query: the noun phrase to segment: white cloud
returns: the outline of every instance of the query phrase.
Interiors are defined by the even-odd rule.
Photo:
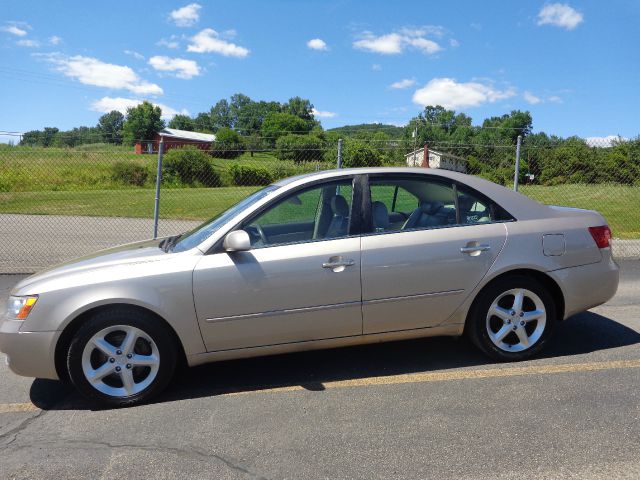
[[[150,58],[148,63],[155,69],[162,72],[170,72],[178,78],[185,79],[190,79],[196,76],[200,76],[201,70],[196,61],[180,58],[172,58],[165,56],[154,56]]]
[[[58,36],[55,35],[48,38],[50,44],[56,46],[54,45],[58,45],[62,42],[62,38]]]
[[[338,113],[327,111],[321,111],[314,108],[312,110],[312,114],[317,117],[324,118],[331,118],[335,117]]]
[[[382,66],[379,64],[373,64],[372,66],[372,70],[375,71],[380,71],[382,70]]]
[[[77,55],[71,57],[60,54],[52,54],[44,56],[47,60],[56,65],[56,69],[68,77],[73,78],[84,84],[89,85],[114,89],[124,89],[136,94],[145,95],[160,95],[164,92],[161,87],[140,78],[130,67],[103,62],[95,58]]]
[[[143,100],[118,97],[104,97],[91,103],[90,109],[102,113],[107,113],[113,110],[117,110],[126,115],[127,108],[134,107],[143,102]],[[162,111],[162,118],[168,119],[178,114],[190,115],[186,108],[179,111],[161,103],[151,102],[155,105],[160,107]]]
[[[414,39],[409,39],[408,43],[414,47],[418,48],[420,50],[425,54],[434,54],[442,49],[439,44],[431,40],[424,38],[412,38]]]
[[[552,95],[548,97],[547,96],[547,100],[553,103],[563,103],[563,101],[561,97],[557,95]]]
[[[614,143],[618,143],[628,141],[628,138],[623,137],[618,135],[609,135],[604,137],[588,137],[584,140],[589,146],[594,147],[611,147]]]
[[[180,44],[178,40],[179,40],[179,37],[175,35],[171,35],[170,39],[165,39],[163,38],[156,43],[157,46],[161,46],[166,47],[171,49],[175,49],[179,48]]]
[[[143,55],[136,51],[126,49],[122,52],[133,57],[136,59],[140,60],[144,60],[145,59],[144,55]]]
[[[307,47],[311,49],[316,50],[324,51],[328,50],[328,46],[327,46],[326,42],[321,39],[317,38],[313,39],[312,39],[307,42]]]
[[[40,46],[40,42],[36,40],[30,39],[21,39],[17,41],[16,40],[16,44],[20,46],[32,48],[36,48]]]
[[[399,33],[411,37],[422,37],[428,35],[439,37],[444,36],[446,32],[445,28],[441,26],[431,25],[424,25],[426,26],[414,27],[404,27],[399,30]]]
[[[414,79],[403,79],[401,80],[393,83],[388,87],[391,89],[405,89],[410,87],[416,84],[416,80]]]
[[[448,109],[454,109],[478,106],[487,103],[491,103],[514,96],[516,91],[511,88],[504,90],[497,90],[493,86],[474,81],[463,83],[459,83],[450,78],[434,78],[423,87],[415,91],[413,95],[413,102],[419,105],[425,106],[430,105],[440,105]]]
[[[27,35],[27,31],[23,28],[18,27],[15,23],[10,23],[2,27],[0,27],[0,31],[3,31],[11,34],[16,36],[23,37]]]
[[[392,55],[401,54],[407,48],[413,48],[418,50],[425,54],[430,55],[441,51],[442,47],[436,42],[430,39],[426,38],[426,34],[441,37],[444,33],[444,28],[435,26],[427,26],[425,27],[411,28],[407,27],[403,28],[398,31],[378,36],[369,31],[362,32],[359,39],[353,42],[353,48],[361,50],[388,55]]]
[[[460,42],[457,40],[452,38],[452,39],[449,40],[449,43],[452,48],[456,48],[460,46]]]
[[[567,4],[554,3],[545,5],[538,14],[537,25],[552,25],[571,30],[575,28],[581,23],[582,23],[584,18],[582,14]]]
[[[216,31],[210,28],[208,28],[201,31],[190,39],[192,43],[188,44],[187,51],[199,53],[217,53],[224,56],[245,57],[250,53],[248,49],[222,39]]]
[[[377,37],[370,32],[365,32],[360,40],[355,41],[353,44],[354,48],[371,52],[386,54],[398,54],[402,53],[402,36],[396,33],[388,34]]]
[[[542,99],[539,97],[528,91],[523,92],[523,97],[526,102],[533,105],[540,103],[541,103]]]
[[[189,27],[193,25],[199,21],[199,10],[203,7],[197,3],[193,3],[172,11],[169,16],[172,21],[179,27]]]

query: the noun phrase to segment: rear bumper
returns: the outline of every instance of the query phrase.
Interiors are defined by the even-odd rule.
[[[0,351],[6,354],[6,360],[9,367],[14,373],[22,376],[52,379],[59,379],[55,367],[55,347],[61,332],[57,331],[43,332],[24,332],[20,331],[23,321],[6,320],[0,324]]]
[[[611,256],[610,251],[603,250],[603,260],[597,263],[552,271],[548,272],[563,289],[565,304],[565,319],[575,314],[605,303],[613,297],[617,291],[619,280],[619,268]]]

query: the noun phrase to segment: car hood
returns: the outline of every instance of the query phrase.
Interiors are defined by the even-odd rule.
[[[159,247],[161,239],[137,242],[99,251],[49,268],[24,279],[13,288],[14,292],[37,282],[53,280],[66,275],[119,266],[159,261],[167,257],[167,253]]]

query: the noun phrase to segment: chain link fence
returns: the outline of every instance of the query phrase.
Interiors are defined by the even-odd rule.
[[[153,237],[155,228],[159,237],[186,231],[220,212],[262,186],[284,177],[344,166],[419,166],[455,170],[483,177],[512,188],[517,177],[520,192],[543,203],[598,210],[606,217],[613,231],[615,254],[620,256],[640,258],[640,140],[595,144],[576,139],[538,143],[525,139],[520,147],[519,175],[515,175],[516,145],[440,142],[435,140],[419,146],[411,139],[386,140],[346,139],[338,141],[301,138],[288,143],[259,138],[233,149],[209,144],[164,143],[161,157],[158,144],[141,150],[154,153],[136,153],[133,147],[93,144],[65,148],[0,145],[0,273],[29,273],[103,248]],[[156,182],[160,157],[162,166],[161,182]],[[157,206],[158,224],[154,226],[154,214]]]

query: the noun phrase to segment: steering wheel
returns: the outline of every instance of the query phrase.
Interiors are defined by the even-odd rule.
[[[249,233],[252,241],[251,243],[254,244],[254,240],[260,241],[264,245],[268,244],[268,240],[262,228],[259,224],[251,224],[244,229]]]

